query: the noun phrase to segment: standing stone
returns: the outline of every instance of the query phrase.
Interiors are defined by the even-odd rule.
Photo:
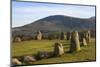
[[[14,42],[21,42],[22,41],[20,37],[15,37]]]
[[[55,43],[54,50],[54,56],[60,56],[64,54],[64,50],[62,44],[63,43],[57,43],[59,42]]]
[[[86,46],[87,45],[86,36],[84,32],[83,33],[81,37],[82,41],[82,46]]]
[[[71,32],[67,32],[67,40],[70,40],[71,38]]]
[[[82,45],[85,46],[87,45],[86,39],[84,38],[83,37]]]
[[[39,30],[37,33],[37,40],[41,40],[42,38],[42,34]]]
[[[71,34],[71,43],[70,48],[70,52],[79,51],[80,51],[80,47],[79,36],[77,31],[73,31]]]
[[[66,39],[66,36],[64,32],[61,32],[60,36],[60,40],[62,40]]]
[[[22,64],[17,58],[13,58],[12,60],[12,64],[15,65],[22,65]]]
[[[86,39],[87,43],[90,43],[91,39],[90,31],[87,31],[86,34]]]

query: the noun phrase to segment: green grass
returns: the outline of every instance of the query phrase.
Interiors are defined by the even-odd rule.
[[[91,40],[93,41],[87,46],[83,47],[81,47],[81,51],[80,52],[68,53],[66,52],[70,50],[69,49],[70,42],[66,40],[63,40],[61,41],[64,47],[65,54],[59,57],[56,57],[45,59],[40,60],[33,63],[34,64],[43,64],[52,63],[56,63],[71,62],[86,61],[91,61],[96,60],[96,56],[95,53],[96,55],[95,51],[96,53],[95,48],[95,40]],[[54,46],[54,42],[55,44],[56,40],[39,40],[41,41],[36,40],[32,40],[30,41],[26,41],[14,43],[12,45],[12,57],[17,56],[19,56],[31,54],[36,54],[38,50],[39,51],[53,51]]]

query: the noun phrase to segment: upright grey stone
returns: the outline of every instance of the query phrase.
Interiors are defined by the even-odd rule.
[[[22,41],[20,37],[15,37],[14,42],[21,42]]]
[[[89,29],[86,33],[86,39],[87,43],[90,43],[91,41],[91,37]]]
[[[37,40],[41,40],[42,38],[42,34],[39,30],[37,33]]]
[[[71,34],[71,43],[70,48],[70,52],[78,51],[82,50],[80,48],[79,36],[77,31],[73,31]]]
[[[85,38],[84,37],[82,43],[84,47],[85,45],[86,47],[87,43]]]
[[[64,54],[64,50],[62,44],[63,43],[60,43],[56,42],[54,48],[54,56],[60,56]]]
[[[84,31],[81,38],[82,40],[82,46],[86,46],[87,45],[86,36],[85,32]]]
[[[61,32],[60,36],[60,40],[62,40],[66,39],[66,36],[64,32]]]
[[[67,32],[67,40],[70,40],[71,38],[71,32]]]

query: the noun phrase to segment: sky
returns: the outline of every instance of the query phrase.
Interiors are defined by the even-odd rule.
[[[85,6],[75,5],[71,5],[65,4],[67,5],[63,4],[55,4],[41,3],[27,2],[20,2],[12,1],[12,27],[14,27],[23,26],[23,25],[31,23],[42,18],[53,15],[62,15],[75,17],[82,18],[89,18],[95,16],[95,7],[93,6]]]

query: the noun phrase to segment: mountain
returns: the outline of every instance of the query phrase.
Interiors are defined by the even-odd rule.
[[[16,27],[11,30],[14,31],[18,31],[22,32],[20,31],[28,32],[32,32],[40,30],[45,31],[63,31],[76,30],[91,29],[95,29],[96,22],[95,21],[95,17],[85,18],[79,18],[67,16],[61,15],[52,15],[54,16],[49,16],[36,21],[26,25],[20,27]]]

